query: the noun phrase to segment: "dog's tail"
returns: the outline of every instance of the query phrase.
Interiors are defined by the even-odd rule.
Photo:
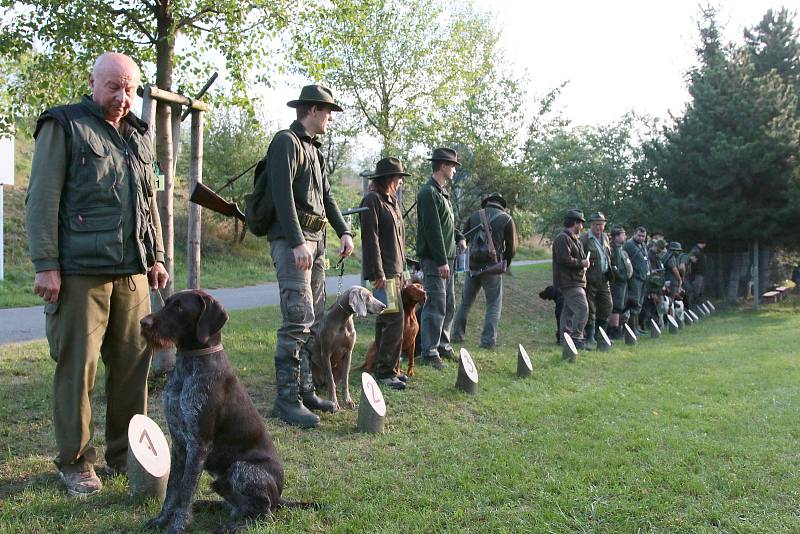
[[[313,509],[317,510],[322,507],[317,503],[288,500],[282,497],[281,498],[278,504],[278,508],[292,508],[309,509]]]

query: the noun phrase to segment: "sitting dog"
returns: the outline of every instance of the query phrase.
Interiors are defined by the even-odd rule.
[[[416,339],[419,332],[419,323],[416,314],[416,306],[425,304],[427,296],[425,290],[421,284],[417,282],[413,282],[406,285],[401,291],[401,295],[404,313],[404,319],[401,355],[405,354],[408,362],[406,376],[414,376],[414,369],[415,347]],[[359,368],[371,372],[374,368],[377,351],[376,344],[374,340],[367,353],[366,360]],[[402,371],[398,363],[395,372],[399,375]]]
[[[560,345],[562,341],[560,335],[560,319],[564,304],[562,294],[560,290],[553,285],[547,287],[539,293],[539,297],[543,300],[551,300],[555,302],[555,319],[557,328],[556,329],[556,343]]]
[[[172,441],[171,466],[165,501],[160,514],[148,523],[148,527],[170,527],[168,532],[183,533],[192,520],[192,498],[202,471],[206,470],[215,478],[211,486],[230,506],[232,516],[241,521],[268,515],[281,506],[310,506],[306,503],[294,503],[282,499],[284,472],[280,458],[259,414],[247,392],[235,373],[222,347],[220,330],[229,318],[220,303],[202,290],[180,291],[170,297],[159,312],[148,315],[141,320],[141,332],[152,348],[176,347],[176,365],[167,382],[164,393],[165,413]],[[223,528],[225,532],[235,531],[245,523],[234,523]]]
[[[336,392],[337,381],[341,386],[341,391],[344,404],[349,409],[355,408],[355,403],[350,396],[349,385],[349,374],[352,357],[352,351],[357,338],[352,315],[364,317],[368,314],[377,314],[387,307],[373,296],[370,291],[360,286],[353,286],[338,297],[335,303],[325,313],[321,321],[319,332],[312,351],[311,365],[314,384],[317,389],[327,386],[328,393],[327,397],[333,404],[337,411],[341,409]]]

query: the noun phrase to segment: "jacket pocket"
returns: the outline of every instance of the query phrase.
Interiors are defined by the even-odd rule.
[[[123,260],[122,212],[118,211],[114,212],[100,212],[88,210],[74,213],[69,217],[68,230],[65,234],[65,242],[63,248],[74,260],[78,264],[85,267],[102,267],[118,265]]]
[[[109,190],[115,185],[117,178],[117,173],[116,166],[109,147],[100,139],[97,136],[91,135],[86,138],[85,142],[81,147],[81,158],[79,163],[80,169],[79,174],[80,178],[79,182],[81,187],[92,189]]]

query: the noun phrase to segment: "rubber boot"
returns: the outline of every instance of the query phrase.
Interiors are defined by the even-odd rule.
[[[288,424],[304,428],[318,427],[320,421],[319,417],[307,409],[301,401],[300,392],[300,368],[299,353],[282,355],[277,353],[275,363],[277,392],[271,416],[279,418]]]
[[[316,395],[313,380],[310,363],[310,358],[307,351],[301,351],[300,382],[300,394],[303,405],[310,410],[317,410],[332,413],[336,411],[334,403],[328,400],[320,398]]]
[[[609,337],[612,341],[617,340],[622,338],[621,331],[619,326],[612,326],[614,327],[609,327],[608,332],[607,331]]]
[[[585,335],[585,347],[588,349],[594,348],[596,345],[596,339],[595,334],[596,330],[595,325],[595,321],[588,321],[584,331]]]

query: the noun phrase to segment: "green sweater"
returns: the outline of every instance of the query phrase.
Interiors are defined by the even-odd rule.
[[[463,235],[455,229],[453,210],[448,193],[432,178],[421,187],[417,195],[417,215],[418,219],[417,240],[417,252],[419,259],[433,260],[438,267],[447,264],[456,256],[456,243],[463,239]]]

